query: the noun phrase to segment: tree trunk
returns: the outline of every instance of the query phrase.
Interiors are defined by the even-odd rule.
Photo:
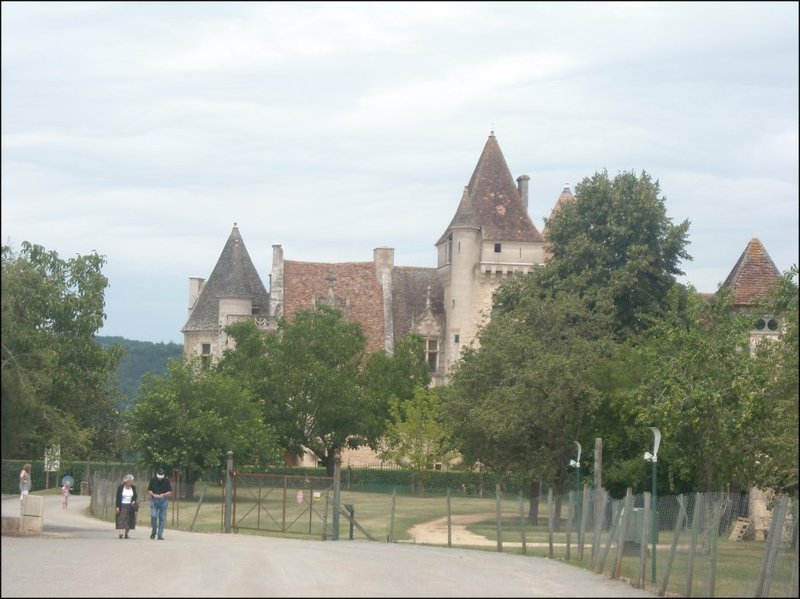
[[[538,525],[539,511],[539,502],[541,490],[541,481],[532,479],[530,485],[530,499],[528,521],[531,525]]]

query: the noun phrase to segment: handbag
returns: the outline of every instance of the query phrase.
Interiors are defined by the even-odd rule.
[[[135,502],[132,502],[129,507],[130,511],[134,512],[138,512],[139,508],[139,504]]]

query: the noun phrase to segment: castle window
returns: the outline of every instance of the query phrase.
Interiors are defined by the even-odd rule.
[[[201,350],[201,362],[204,367],[210,365],[211,355],[211,343],[202,343]]]
[[[768,320],[762,318],[758,318],[755,323],[755,329],[759,331],[763,331],[767,329],[774,332],[778,329],[778,321],[772,317]]]
[[[430,339],[426,341],[426,351],[425,358],[431,372],[436,372],[438,369],[438,341],[436,340]]]
[[[496,253],[500,253],[502,250],[502,244],[500,243],[495,243],[494,246],[494,252]]]
[[[459,343],[460,341],[460,336],[459,334],[455,334],[454,337],[454,343]]]

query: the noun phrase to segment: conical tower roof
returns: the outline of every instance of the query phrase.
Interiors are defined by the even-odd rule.
[[[735,306],[747,306],[755,304],[759,300],[765,298],[777,282],[781,275],[774,263],[761,242],[758,238],[752,238],[742,253],[733,269],[721,286],[731,289]]]
[[[545,239],[547,238],[547,222],[555,216],[561,208],[562,205],[575,199],[575,197],[570,188],[569,183],[566,183],[554,206],[548,218],[542,231],[542,234]]]
[[[219,326],[219,299],[224,297],[229,298],[244,298],[251,299],[254,308],[264,314],[268,313],[269,297],[246,248],[237,226],[235,224],[213,270],[197,300],[183,331],[208,330]]]
[[[513,178],[495,136],[492,131],[486,143],[454,217],[448,228],[437,243],[442,243],[451,227],[476,226],[481,228],[483,239],[493,241],[543,241],[541,234],[531,220],[523,204]]]

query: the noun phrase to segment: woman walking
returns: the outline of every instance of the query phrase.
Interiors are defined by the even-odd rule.
[[[116,528],[119,538],[129,538],[129,531],[135,529],[138,508],[136,487],[133,483],[134,477],[130,474],[126,474],[123,479],[117,490],[116,497]]]

